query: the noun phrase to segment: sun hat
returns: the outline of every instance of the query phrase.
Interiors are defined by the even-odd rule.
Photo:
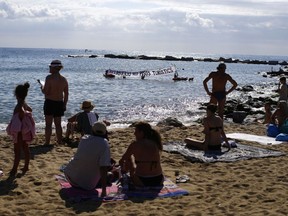
[[[107,132],[106,126],[105,123],[104,123],[100,121],[97,122],[93,124],[95,125],[92,126],[92,130],[95,135],[105,135]]]
[[[63,67],[62,62],[59,60],[53,60],[50,64],[49,66],[52,67]]]
[[[80,109],[84,110],[85,109],[93,109],[95,107],[92,103],[91,101],[83,101],[81,107],[80,105]]]

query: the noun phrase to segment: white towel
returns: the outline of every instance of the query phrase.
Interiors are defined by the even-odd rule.
[[[97,120],[96,115],[92,112],[88,112],[90,113],[87,113],[90,125],[93,126],[94,124]]]

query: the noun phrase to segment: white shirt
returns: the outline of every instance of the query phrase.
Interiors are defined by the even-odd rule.
[[[82,137],[82,138],[79,144],[77,151],[64,170],[65,175],[67,176],[71,183],[82,188],[87,190],[91,190],[95,188],[101,177],[100,170],[100,166],[110,166],[111,164],[110,147],[107,139],[101,137],[90,135],[86,135]]]

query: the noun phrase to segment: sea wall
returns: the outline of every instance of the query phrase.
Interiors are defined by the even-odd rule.
[[[234,63],[255,64],[276,65],[282,65],[280,66],[288,65],[288,61],[282,61],[272,60],[268,61],[258,60],[254,60],[248,59],[244,60],[229,58],[220,57],[218,58],[202,58],[188,57],[184,57],[164,56],[166,57],[150,56],[144,55],[130,56],[126,54],[122,54],[118,55],[114,54],[105,54],[104,57],[107,58],[128,59],[150,60],[155,60],[176,61],[194,61],[215,62]],[[68,57],[74,57],[72,58],[79,57],[83,57],[96,58],[99,56],[95,55],[68,55]]]

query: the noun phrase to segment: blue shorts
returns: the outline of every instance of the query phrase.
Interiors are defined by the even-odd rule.
[[[48,99],[46,99],[44,103],[44,115],[48,115],[49,117],[49,115],[55,117],[59,117],[64,116],[64,110],[65,112],[64,106],[64,102],[62,101],[55,101]]]

